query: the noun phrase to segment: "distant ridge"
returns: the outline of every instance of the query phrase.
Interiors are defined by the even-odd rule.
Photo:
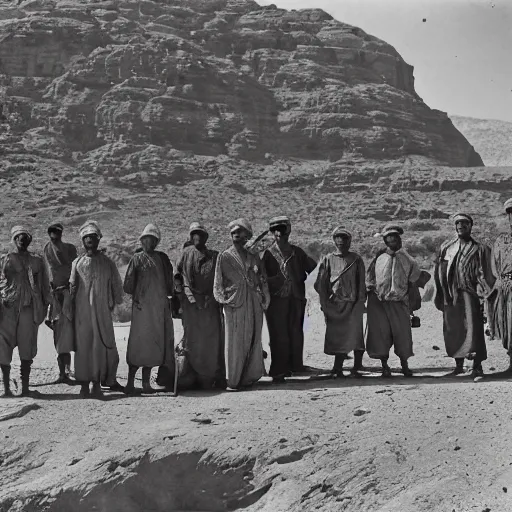
[[[468,140],[473,145],[475,149],[481,156],[486,166],[512,166],[512,122],[490,119],[481,119],[454,115],[450,115],[452,121],[455,126]]]

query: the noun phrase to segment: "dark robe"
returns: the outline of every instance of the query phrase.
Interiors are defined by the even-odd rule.
[[[263,263],[265,267],[271,299],[266,315],[269,332],[271,355],[271,365],[269,374],[274,377],[283,376],[292,372],[299,372],[304,369],[303,356],[304,339],[303,326],[306,306],[305,289],[305,282],[308,275],[316,268],[316,262],[311,258],[300,248],[290,244],[291,252],[286,258],[275,243],[263,253]]]
[[[183,278],[184,290],[180,298],[184,331],[183,347],[187,357],[188,362],[195,373],[199,382],[206,385],[211,383],[215,380],[225,380],[224,347],[224,338],[221,306],[214,298],[213,293],[215,270],[218,255],[217,251],[206,249],[200,251],[194,246],[188,246],[184,250],[178,265],[178,271]]]

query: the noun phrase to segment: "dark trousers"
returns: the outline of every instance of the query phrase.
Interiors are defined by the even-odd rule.
[[[280,298],[282,297],[272,297],[268,308],[266,312],[266,316],[270,339],[271,363],[269,375],[273,377],[281,376],[291,372],[303,371],[303,352],[304,340],[303,325],[305,313],[306,300],[292,297]]]

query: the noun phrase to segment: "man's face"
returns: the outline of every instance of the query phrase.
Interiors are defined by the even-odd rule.
[[[205,233],[201,232],[197,231],[199,232],[193,232],[191,236],[191,238],[193,245],[197,248],[201,248],[205,246],[206,242],[206,237]]]
[[[510,210],[507,210],[507,214],[510,227],[512,228],[512,209],[508,209]]]
[[[275,241],[278,243],[282,241],[287,241],[289,237],[288,229],[286,225],[280,225],[272,228],[271,231]]]
[[[90,234],[92,235],[88,235],[83,238],[83,243],[84,247],[87,251],[91,251],[94,252],[98,249],[99,243],[99,237],[94,234]]]
[[[62,232],[61,232],[57,230],[51,230],[49,233],[50,240],[53,242],[57,242],[61,240],[62,236]]]
[[[463,219],[464,220],[458,220],[455,225],[457,234],[459,237],[463,237],[471,235],[472,227],[471,223],[467,220]]]
[[[387,247],[393,251],[396,251],[400,249],[402,245],[401,236],[395,233],[393,233],[385,237],[384,241]]]
[[[248,238],[248,231],[241,227],[239,227],[234,230],[231,233],[233,243],[243,245],[247,242]]]
[[[31,239],[29,235],[25,233],[22,233],[15,238],[15,244],[18,249],[22,251],[26,251],[30,244],[31,243]]]
[[[334,237],[334,243],[337,249],[341,252],[345,252],[349,251],[351,245],[351,241],[350,237],[345,234],[339,234]]]
[[[158,244],[158,239],[152,235],[148,235],[141,238],[141,245],[144,251],[146,252],[150,252],[154,251]]]

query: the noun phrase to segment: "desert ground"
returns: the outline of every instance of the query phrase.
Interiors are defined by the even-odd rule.
[[[432,302],[425,302],[420,312],[422,327],[413,330],[415,355],[411,362],[416,377],[405,380],[398,371],[400,361],[392,355],[393,379],[381,379],[377,362],[366,358],[364,379],[329,379],[325,374],[332,365],[331,358],[323,354],[323,320],[310,283],[308,287],[309,304],[305,327],[305,363],[321,370],[317,376],[298,376],[277,387],[266,377],[252,390],[238,393],[187,391],[175,398],[167,393],[128,397],[118,393],[107,393],[104,401],[78,399],[78,387],[51,384],[57,373],[50,330],[42,326],[33,382],[40,397],[0,401],[0,511],[105,512],[242,510],[273,512],[317,510],[323,511],[428,512],[505,512],[512,509],[512,438],[509,378],[503,373],[509,361],[499,341],[488,341],[489,357],[484,366],[486,377],[476,384],[469,376],[444,377],[453,368],[444,351],[441,319]],[[116,333],[122,361],[119,372],[122,383],[128,370],[124,361],[129,324],[117,324]],[[181,321],[175,320],[176,341],[182,336]],[[268,335],[264,330],[264,345],[268,351]]]

